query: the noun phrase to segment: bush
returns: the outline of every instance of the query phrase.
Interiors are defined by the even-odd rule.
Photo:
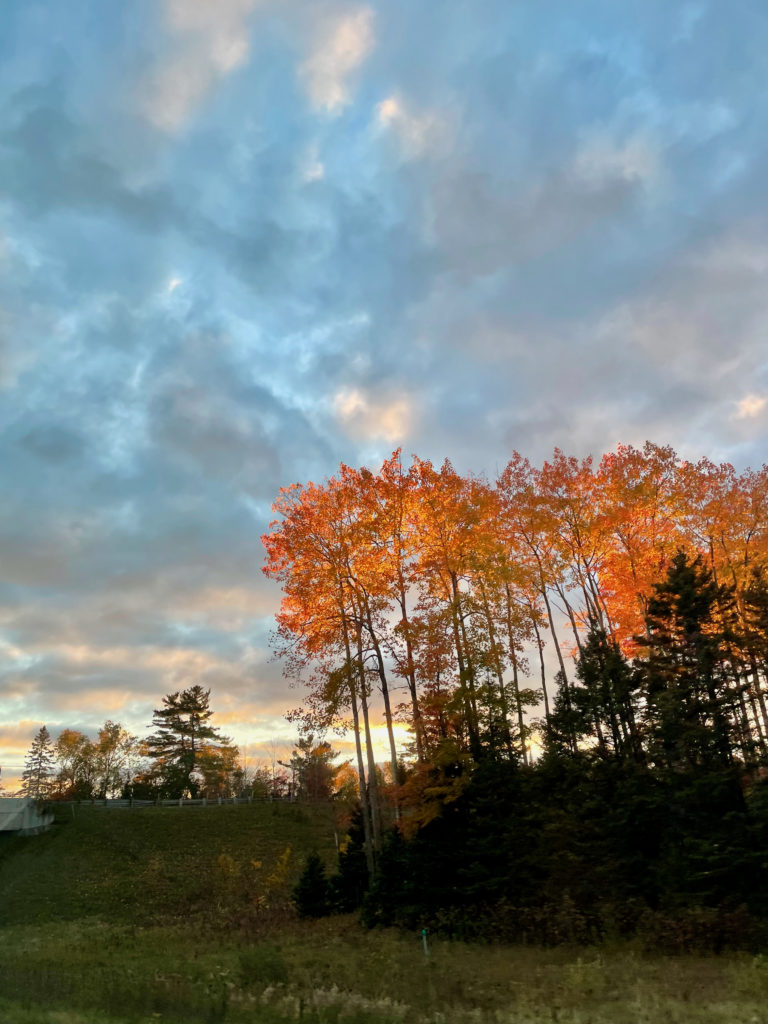
[[[310,917],[315,918],[324,916],[330,913],[329,892],[329,883],[326,877],[324,864],[317,853],[312,853],[307,859],[304,870],[292,893],[292,899],[300,916],[305,918]]]

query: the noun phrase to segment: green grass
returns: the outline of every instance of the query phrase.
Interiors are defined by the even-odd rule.
[[[3,999],[15,1010],[0,1018],[9,1021],[55,1022],[54,1010],[73,1015],[61,1021],[130,1022],[157,1020],[180,1022],[280,1022],[300,1019],[325,1024],[343,1021],[388,1024],[430,1021],[436,1024],[542,1024],[558,1020],[562,1024],[751,1024],[768,1021],[768,961],[746,955],[717,958],[665,958],[644,956],[630,950],[592,950],[483,947],[433,941],[428,961],[421,952],[420,936],[385,932],[362,933],[354,919],[342,918],[273,928],[259,941],[238,935],[212,936],[182,927],[130,928],[87,922],[9,928],[3,936]]]
[[[292,915],[288,893],[307,853],[314,849],[333,862],[333,817],[330,808],[255,805],[251,806],[118,811],[84,808],[44,836],[6,841],[0,846],[0,1021],[12,1024],[197,1024],[278,1024],[295,1021],[329,1024],[552,1024],[768,1024],[768,958],[744,954],[705,958],[649,956],[630,946],[589,949],[475,946],[430,939],[430,957],[424,958],[420,934],[363,930],[352,916],[303,923]]]
[[[0,845],[0,924],[9,924],[100,917],[111,922],[148,923],[206,910],[214,897],[222,898],[226,889],[246,884],[255,890],[289,846],[287,881],[294,882],[308,853],[315,849],[332,864],[334,854],[332,807],[274,804],[110,810],[78,806],[73,817],[69,806],[59,808],[54,828],[42,835],[25,838],[2,838]]]

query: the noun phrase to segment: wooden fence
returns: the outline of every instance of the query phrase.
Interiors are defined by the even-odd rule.
[[[73,807],[99,807],[109,809],[151,808],[152,807],[175,807],[196,806],[200,807],[275,802],[283,803],[292,802],[286,799],[276,799],[253,797],[220,797],[216,798],[188,798],[147,800],[137,799],[94,799],[63,802]]]

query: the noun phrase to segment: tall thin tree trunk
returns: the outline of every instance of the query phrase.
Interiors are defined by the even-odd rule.
[[[480,581],[480,591],[485,619],[488,630],[491,647],[493,654],[494,669],[498,683],[502,716],[502,734],[509,758],[513,757],[513,747],[509,719],[509,707],[503,677],[503,671],[490,608],[485,587]]]
[[[571,716],[571,703],[568,677],[565,669],[565,665],[555,627],[550,604],[542,574],[542,595],[544,600],[547,613],[549,629],[552,636],[558,659],[562,676],[563,693],[564,693],[566,707],[570,720]],[[572,729],[570,729],[568,739],[571,750],[575,752],[576,746],[576,741]]]
[[[510,660],[513,672],[513,684],[522,752],[523,764],[528,765],[528,756],[524,722],[522,704],[520,695],[517,653],[515,645],[512,617],[512,601],[509,585],[505,583],[506,610],[507,616],[506,620],[508,633],[509,649]]]
[[[461,610],[455,573],[451,573],[452,595],[450,606],[455,644],[469,737],[470,752],[475,759],[479,760],[482,754],[480,743],[479,727],[474,687],[474,677],[469,652],[465,652],[464,645],[466,639]]]
[[[760,707],[763,727],[763,733],[768,738],[768,710],[763,692],[755,653],[750,650],[749,655],[755,693]]]
[[[371,613],[366,597],[365,602],[366,625],[374,647],[381,690],[384,702],[386,726],[389,740],[395,817],[399,820],[399,806],[397,796],[398,776],[399,772],[389,692],[384,663],[379,643],[373,626]]]
[[[418,697],[412,642],[410,632],[410,624],[407,613],[407,607],[404,583],[401,575],[399,581],[400,594],[399,598],[406,648],[407,667],[406,678],[411,699],[413,724],[418,762],[423,762],[425,757],[424,742],[424,729]]]
[[[532,605],[530,605],[531,613],[531,619],[536,639],[540,665],[541,683],[545,709],[545,719],[548,731],[551,727],[550,718],[550,709],[546,683],[546,676],[544,659],[543,654],[543,643],[536,619],[535,611]]]
[[[362,630],[359,624],[357,628],[358,666],[358,676],[360,687],[360,701],[363,717],[366,745],[368,768],[368,785],[371,814],[374,852],[378,854],[381,849],[381,839],[382,833],[381,810],[375,760],[371,732],[362,644]]]
[[[370,806],[361,742],[359,715],[348,627],[346,616],[343,606],[343,588],[340,587],[342,595],[342,630],[345,652],[347,678],[350,694],[350,700],[353,719],[353,726],[358,772],[358,785],[363,823],[366,864],[369,878],[373,878],[374,864],[374,854],[372,840],[372,832]]]

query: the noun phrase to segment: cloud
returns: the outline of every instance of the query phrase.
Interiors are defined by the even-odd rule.
[[[764,410],[768,404],[768,398],[764,395],[749,394],[738,401],[736,407],[735,418],[740,420],[753,419],[759,415]]]
[[[409,396],[372,396],[357,388],[339,390],[333,397],[333,407],[337,419],[348,433],[366,440],[384,440],[390,443],[398,443],[406,437],[413,427],[415,420],[413,404]]]
[[[218,81],[245,64],[250,53],[250,16],[262,0],[165,0],[164,9],[166,23],[171,35],[171,51],[161,58],[144,84],[141,106],[145,115],[157,128],[170,133],[177,132]]]
[[[320,23],[311,52],[299,69],[300,77],[304,80],[311,103],[316,108],[334,114],[351,101],[349,78],[362,64],[374,47],[374,15],[371,8],[365,7],[346,15],[342,15]]]
[[[430,5],[367,0],[161,0],[155,5],[36,3],[20,6],[1,38],[3,203],[0,212],[0,456],[8,482],[0,512],[0,677],[6,717],[97,728],[108,698],[136,731],[143,731],[161,694],[201,674],[222,711],[251,730],[255,712],[274,718],[299,699],[268,660],[268,637],[280,590],[259,575],[269,506],[281,484],[330,476],[342,460],[356,466],[401,443],[425,457],[492,474],[515,446],[536,460],[558,445],[579,454],[647,438],[740,464],[765,460],[768,294],[765,105],[760,69],[768,38],[760,15],[705,4],[687,29],[675,5],[591,5],[574,21],[561,1],[552,10],[494,0],[446,6],[437,19]]]
[[[398,141],[401,153],[406,160],[417,159],[427,156],[433,159],[444,159],[450,142],[450,132],[446,116],[433,112],[416,113],[409,109],[402,97],[392,94],[379,103],[376,109],[376,116],[378,125],[393,132]]]

